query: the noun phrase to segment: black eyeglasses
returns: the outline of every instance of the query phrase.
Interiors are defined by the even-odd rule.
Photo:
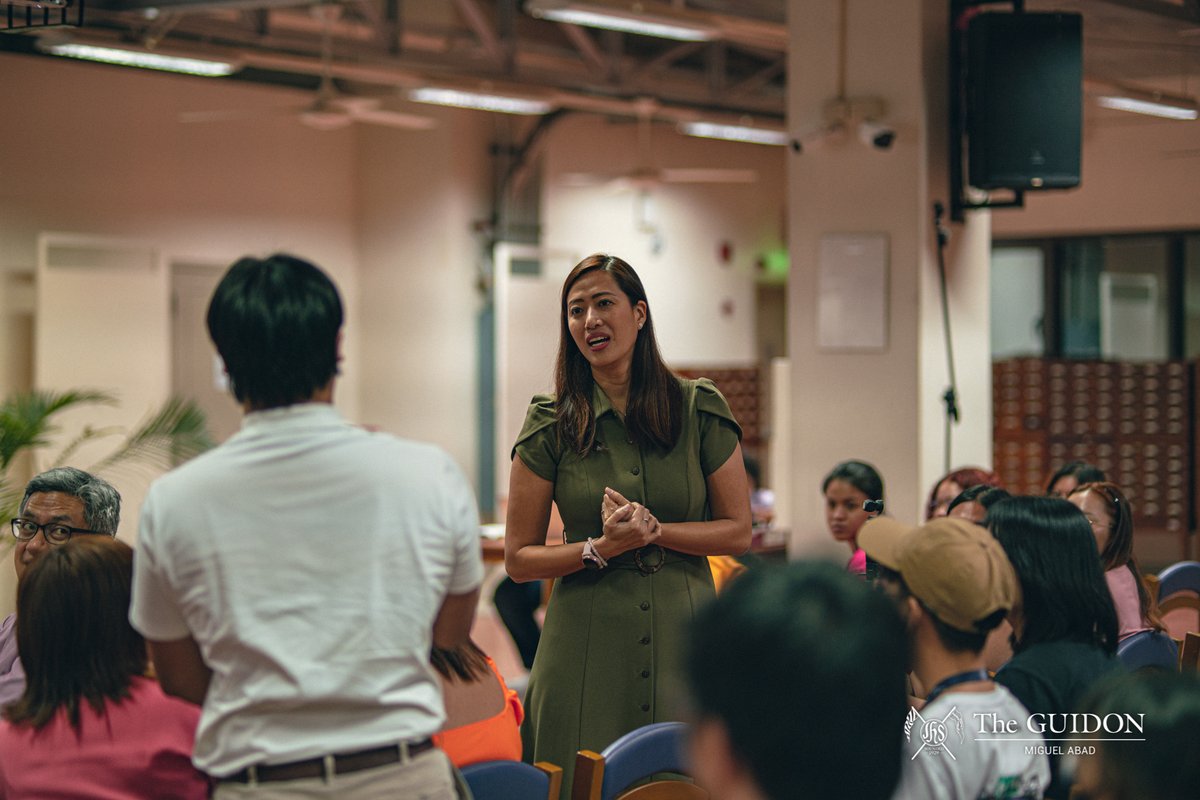
[[[100,534],[96,531],[87,529],[76,528],[59,523],[48,523],[44,525],[40,525],[32,521],[18,518],[11,520],[11,527],[14,537],[20,541],[30,541],[36,537],[39,531],[43,532],[46,541],[52,545],[58,545],[66,543],[75,534]]]

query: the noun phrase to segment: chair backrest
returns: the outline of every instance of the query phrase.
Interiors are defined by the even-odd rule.
[[[1182,561],[1165,568],[1158,576],[1158,600],[1161,601],[1173,594],[1184,591],[1200,594],[1200,562],[1194,561]]]
[[[1200,631],[1200,562],[1184,561],[1170,566],[1160,573],[1158,587],[1156,594],[1160,616],[1170,635],[1177,639],[1183,639],[1188,631]]]
[[[1179,664],[1180,671],[1193,673],[1200,672],[1200,633],[1188,632],[1181,646]]]
[[[539,762],[534,765],[516,761],[498,760],[472,764],[462,768],[461,772],[475,800],[559,800],[562,780],[562,769],[547,762]]]
[[[1175,641],[1165,634],[1157,631],[1142,631],[1126,638],[1119,643],[1116,656],[1126,668],[1131,671],[1147,668],[1159,668],[1173,670],[1178,668],[1179,653]]]
[[[691,774],[685,760],[684,743],[686,725],[681,722],[662,722],[641,727],[619,738],[598,754],[591,751],[580,751],[577,757],[572,796],[573,800],[650,800],[654,798],[671,798],[677,800],[703,799],[709,797],[707,792],[691,783],[680,781],[661,781],[647,784],[626,792],[631,785],[659,773]]]

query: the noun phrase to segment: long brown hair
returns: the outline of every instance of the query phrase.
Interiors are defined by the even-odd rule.
[[[577,264],[565,279],[561,294],[560,340],[555,372],[557,436],[583,456],[595,446],[595,422],[592,404],[594,381],[590,365],[570,334],[567,302],[570,289],[585,274],[601,269],[612,277],[634,307],[639,301],[646,304],[646,317],[634,347],[625,425],[636,444],[653,446],[668,451],[674,448],[682,429],[682,391],[678,378],[671,373],[661,357],[654,332],[653,321],[643,284],[631,266],[616,256],[595,253]]]
[[[82,700],[101,713],[107,701],[127,698],[132,677],[145,673],[147,661],[144,639],[128,623],[132,574],[132,549],[124,542],[105,536],[79,535],[61,547],[50,548],[28,568],[18,586],[16,634],[19,654],[27,674],[24,695],[7,709],[4,716],[13,724],[27,724],[38,730],[51,721],[60,708],[65,708],[71,725],[78,730]]]
[[[1141,618],[1155,629],[1160,631],[1165,629],[1155,601],[1146,588],[1133,551],[1133,518],[1131,503],[1115,483],[1104,481],[1082,483],[1069,493],[1071,497],[1090,490],[1103,500],[1111,519],[1108,539],[1099,557],[1104,571],[1125,567],[1132,572],[1137,589]]]

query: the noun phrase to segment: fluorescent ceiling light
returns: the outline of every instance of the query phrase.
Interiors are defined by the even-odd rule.
[[[56,55],[117,65],[143,68],[208,77],[219,77],[229,75],[238,70],[238,65],[228,61],[214,60],[116,48],[76,43],[50,44],[44,51]]]
[[[409,96],[412,101],[448,106],[477,109],[503,113],[531,115],[545,114],[551,110],[551,104],[542,100],[432,87],[426,87],[411,91]]]
[[[1178,120],[1196,120],[1200,115],[1200,110],[1195,99],[1186,97],[1180,97],[1138,90],[1128,90],[1123,88],[1115,91],[1108,91],[1096,97],[1098,104],[1107,108]]]
[[[700,137],[772,145],[784,145],[788,142],[787,132],[756,127],[700,121],[683,123],[680,128],[685,134]]]
[[[644,4],[636,3],[627,8],[606,5],[594,2],[574,2],[570,0],[530,0],[526,4],[526,11],[532,16],[559,22],[619,31],[653,37],[684,41],[706,41],[716,38],[717,32],[714,26],[689,20],[681,15],[671,14],[669,8],[659,11],[648,10]]]

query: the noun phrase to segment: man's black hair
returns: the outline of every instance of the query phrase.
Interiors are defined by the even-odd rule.
[[[903,722],[907,711],[904,665],[908,662],[906,635],[893,602],[829,563],[798,563],[750,570],[730,583],[720,596],[697,614],[691,627],[686,666],[699,717],[717,720],[725,726],[736,758],[749,770],[762,793],[773,800],[796,797],[890,798],[901,773]]]
[[[337,372],[338,334],[343,321],[343,308],[337,289],[325,273],[311,263],[287,254],[276,254],[264,259],[246,257],[235,263],[223,277],[212,298],[207,313],[208,331],[225,365],[237,400],[257,410],[286,406],[308,401],[317,390],[327,385]]]

